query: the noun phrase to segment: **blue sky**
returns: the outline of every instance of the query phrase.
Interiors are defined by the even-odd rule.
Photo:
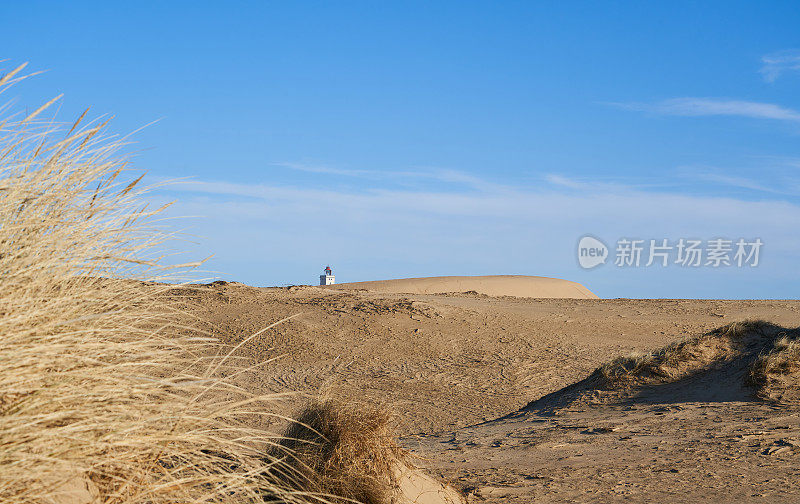
[[[94,115],[114,114],[113,130],[124,134],[157,120],[135,136],[134,169],[147,171],[150,181],[188,177],[189,181],[154,194],[154,199],[178,199],[172,214],[194,216],[177,224],[198,237],[184,247],[193,256],[216,255],[207,265],[221,277],[257,285],[310,284],[329,262],[341,281],[438,275],[521,274],[560,277],[582,282],[603,297],[797,298],[800,211],[800,10],[794,2],[30,2],[0,4],[4,67],[30,60],[30,69],[48,71],[3,96],[29,108],[63,92],[59,117],[67,120],[91,104]],[[609,264],[583,271],[576,261],[576,241],[588,232],[612,246],[619,237],[763,239],[761,263],[755,268],[618,268]]]

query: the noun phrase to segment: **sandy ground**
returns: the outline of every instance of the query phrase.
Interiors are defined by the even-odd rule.
[[[219,283],[191,288],[185,295],[187,306],[223,342],[235,344],[285,316],[300,314],[244,344],[239,354],[262,367],[239,378],[242,385],[257,391],[296,391],[315,395],[319,390],[350,400],[384,403],[397,412],[400,439],[429,469],[469,495],[473,502],[800,502],[800,409],[754,402],[746,392],[721,396],[697,394],[710,384],[693,384],[693,392],[665,388],[623,403],[582,402],[549,410],[523,409],[528,403],[580,380],[605,361],[634,352],[644,352],[736,320],[762,318],[788,328],[800,323],[800,301],[534,299],[471,293],[411,294],[319,287],[256,288],[235,284]],[[289,398],[286,408],[299,407],[302,397]]]

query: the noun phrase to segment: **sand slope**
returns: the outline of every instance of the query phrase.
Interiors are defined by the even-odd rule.
[[[373,292],[390,293],[432,294],[471,291],[491,296],[503,296],[544,298],[599,299],[596,295],[580,284],[575,282],[547,277],[516,275],[494,275],[492,276],[447,276],[359,282],[338,284],[330,288],[337,290],[348,290],[361,289]]]

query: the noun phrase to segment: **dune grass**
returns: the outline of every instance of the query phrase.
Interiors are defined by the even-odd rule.
[[[583,380],[531,402],[524,408],[528,410],[550,410],[555,407],[562,407],[576,401],[588,400],[616,401],[633,397],[646,388],[677,383],[686,379],[705,377],[708,383],[730,388],[734,392],[744,392],[739,398],[749,397],[776,403],[800,403],[800,328],[790,329],[762,320],[744,320],[731,323],[692,337],[683,339],[647,353],[637,353],[616,358],[599,366]]]
[[[760,353],[751,366],[747,378],[747,383],[756,389],[756,394],[760,399],[776,402],[795,403],[800,402],[800,329],[786,329],[778,332],[772,342]]]
[[[773,348],[769,351],[759,356],[752,368],[752,382],[757,383],[764,382],[769,375],[785,375],[795,373],[800,371],[800,340],[795,332],[792,336],[784,335],[774,342]]]
[[[762,320],[746,320],[739,322],[735,322],[687,339],[667,345],[655,351],[618,358],[599,367],[593,374],[599,385],[608,388],[618,388],[636,384],[669,382],[709,365],[730,359],[739,357],[746,352],[746,347],[757,341],[756,345],[760,345],[772,338],[775,332],[772,325]]]
[[[299,502],[309,498],[284,489],[274,475],[276,461],[265,456],[276,437],[247,427],[242,419],[249,415],[269,414],[274,397],[255,397],[216,377],[231,362],[208,351],[216,341],[185,329],[186,321],[164,293],[175,286],[143,286],[140,280],[161,279],[171,271],[164,264],[163,243],[171,237],[154,225],[162,208],[150,209],[144,202],[138,179],[126,180],[126,160],[119,155],[122,142],[105,134],[105,123],[86,122],[86,112],[74,123],[64,126],[40,119],[46,106],[27,116],[10,114],[0,121],[0,411],[0,502],[29,503],[83,502],[90,498],[102,503],[262,502],[265,492],[284,502]],[[22,77],[19,68],[0,78],[0,94]]]
[[[383,504],[394,502],[393,497],[397,491],[397,463],[408,463],[410,455],[398,446],[395,435],[391,427],[391,416],[386,409],[343,403],[330,399],[321,399],[311,403],[298,414],[290,424],[282,439],[270,451],[271,459],[279,459],[284,462],[280,474],[274,474],[281,479],[281,484],[297,492],[327,495],[332,502],[359,502],[367,504]]]
[[[743,366],[745,374],[743,384],[749,387],[756,398],[768,401],[790,403],[800,402],[800,329],[789,329],[761,320],[747,320],[732,323],[694,337],[668,345],[653,352],[618,358],[599,367],[589,378],[591,385],[603,389],[610,390],[672,382],[689,375],[715,368],[730,367],[736,362]]]

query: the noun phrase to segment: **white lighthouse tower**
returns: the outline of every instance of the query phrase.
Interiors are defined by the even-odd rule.
[[[323,275],[320,275],[320,285],[322,286],[327,285],[331,285],[335,284],[335,277],[332,272],[330,266],[326,266],[325,270]]]

